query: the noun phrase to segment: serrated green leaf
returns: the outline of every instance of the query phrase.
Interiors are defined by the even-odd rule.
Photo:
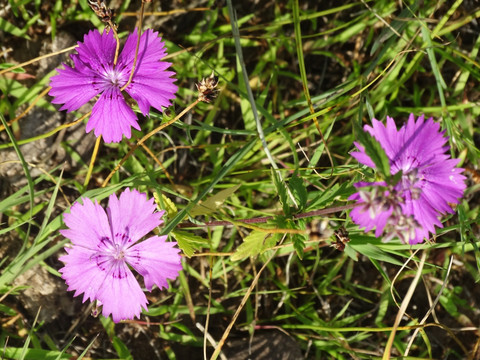
[[[177,230],[170,233],[175,239],[177,241],[178,245],[187,257],[191,257],[196,251],[208,244],[206,239],[188,232],[179,231]]]
[[[188,214],[193,217],[201,215],[208,215],[214,213],[218,211],[219,207],[223,206],[225,200],[233,194],[241,185],[237,185],[220,191],[216,194],[203,201],[194,207]]]
[[[338,183],[325,190],[319,191],[313,191],[309,193],[310,198],[313,198],[309,203],[306,210],[314,210],[320,208],[325,207],[331,204],[336,198],[341,197],[348,197],[353,193],[354,189],[352,189],[351,185],[347,183],[339,184]]]
[[[304,234],[293,234],[291,237],[293,246],[297,254],[300,259],[303,259],[305,244],[308,239],[308,235]]]
[[[244,239],[243,243],[238,247],[236,251],[230,258],[234,261],[241,260],[251,256],[255,256],[272,247],[276,244],[279,238],[279,234],[274,234],[261,231],[254,230],[246,237]]]
[[[160,199],[159,194],[155,192],[154,195],[155,202],[160,210],[165,210],[169,219],[175,216],[178,212],[178,210],[175,204],[167,197],[163,194],[162,194]]]

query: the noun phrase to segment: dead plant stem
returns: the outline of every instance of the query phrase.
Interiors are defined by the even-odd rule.
[[[199,103],[200,100],[197,99],[192,103],[173,119],[167,122],[162,124],[147,134],[143,137],[134,145],[111,172],[102,184],[102,188],[106,186],[112,177],[133,153],[136,149],[152,136],[161,130],[177,121],[178,120]]]
[[[22,118],[35,106],[37,102],[41,99],[48,93],[51,88],[52,87],[47,87],[47,88],[43,90],[21,114],[8,122],[8,126],[10,126]],[[2,131],[6,128],[2,125],[0,125],[0,131]]]
[[[76,48],[79,45],[75,45],[75,46],[70,47],[56,52],[37,57],[26,62],[21,63],[0,71],[0,75],[2,75],[15,69],[34,63],[42,59],[48,58],[66,52],[70,51]]]
[[[257,284],[261,274],[270,262],[276,255],[277,251],[275,251],[264,264],[255,277],[243,298],[240,304],[232,318],[232,319],[219,342],[213,354],[209,360],[216,360],[229,334],[239,315],[246,303],[251,293]]]
[[[20,139],[17,143],[18,145],[22,145],[41,139],[47,138],[66,128],[73,126],[80,122],[89,116],[90,116],[91,112],[90,110],[89,112],[72,122],[67,124],[63,124],[52,130],[44,134],[30,138],[21,140]],[[7,148],[13,147],[12,143],[9,143],[5,144],[0,144],[0,150]]]

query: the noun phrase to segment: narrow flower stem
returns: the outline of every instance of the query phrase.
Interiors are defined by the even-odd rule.
[[[105,187],[109,181],[112,177],[139,146],[140,146],[147,140],[156,133],[172,124],[181,118],[189,111],[197,105],[201,101],[198,99],[192,103],[173,119],[167,122],[162,124],[147,134],[138,141],[122,159],[106,178],[101,187]]]
[[[206,320],[205,319],[204,344],[203,348],[204,352],[203,354],[204,356],[204,360],[207,360],[207,348],[206,344],[207,338],[210,319],[211,304],[212,300],[213,278],[213,256],[209,256],[209,293],[207,305]],[[220,353],[220,356],[222,356],[222,353]],[[216,345],[213,346],[216,347]]]
[[[196,227],[207,227],[224,226],[247,224],[254,224],[265,223],[274,218],[273,216],[264,216],[266,217],[261,217],[231,221],[226,220],[222,221],[215,221],[207,222],[203,224],[197,224],[189,222],[182,223],[177,225],[177,228]],[[293,219],[300,219],[310,217],[322,216],[347,210],[351,209],[357,206],[357,204],[349,204],[347,205],[340,206],[317,210],[311,211],[310,212],[297,214],[293,216]]]
[[[134,73],[136,66],[138,55],[139,45],[142,32],[142,30],[144,11],[145,2],[146,1],[142,0],[140,14],[138,30],[138,34],[135,52],[135,54],[129,78],[127,82],[121,89],[121,91],[122,91],[128,87],[128,86],[131,82],[133,78]]]
[[[114,64],[113,62],[114,68],[117,63],[119,54],[120,45],[120,41],[115,27],[113,23],[110,20],[109,25],[110,27],[114,34],[114,35],[116,42],[116,46],[114,60]]]
[[[98,151],[102,137],[100,136],[99,136],[96,141],[95,145],[90,162],[90,163],[85,180],[84,185],[85,189],[86,188],[90,180],[94,165],[98,152]]]
[[[37,57],[26,62],[21,63],[10,67],[0,71],[0,75],[2,75],[15,69],[34,63],[42,59],[47,58],[58,55],[59,54],[67,52],[75,49],[78,45],[74,45],[74,46],[52,53]]]
[[[391,356],[391,352],[396,332],[409,304],[419,280],[422,275],[422,270],[425,263],[426,255],[426,251],[423,251],[414,279],[413,279],[403,300],[396,317],[383,354],[382,360],[389,360]]]
[[[167,170],[163,165],[163,164],[155,155],[146,145],[142,143],[141,145],[144,149],[158,165],[162,170],[167,178],[171,185],[175,185],[174,184],[173,180]]]

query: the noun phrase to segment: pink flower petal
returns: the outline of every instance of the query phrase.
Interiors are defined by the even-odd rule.
[[[161,217],[164,212],[154,212],[157,208],[153,198],[147,201],[146,194],[140,193],[136,190],[131,190],[127,188],[118,199],[115,194],[110,195],[109,200],[108,212],[111,226],[114,234],[122,233],[129,234],[128,239],[136,242],[155,228],[163,223]],[[116,243],[128,246],[133,244],[124,244],[116,240]]]
[[[164,71],[172,64],[160,61],[166,54],[166,50],[164,44],[158,36],[158,33],[150,29],[141,34],[136,67],[131,84],[125,89],[130,96],[135,99],[143,115],[148,115],[151,106],[160,111],[172,104],[171,102],[175,97],[175,93],[179,88],[172,83],[176,80],[171,78],[175,73],[171,71]],[[135,32],[129,36],[119,57],[117,66],[130,74],[133,63],[138,34],[136,29]]]
[[[96,249],[98,242],[105,237],[111,237],[112,235],[107,216],[104,210],[97,202],[93,203],[89,198],[82,198],[83,204],[77,202],[72,205],[69,213],[64,213],[64,221],[68,228],[64,230],[60,230],[61,234],[72,241],[73,244],[90,249]]]
[[[173,83],[175,79],[168,78],[176,73],[171,72],[165,72],[160,76],[156,76],[152,75],[151,77],[138,75],[134,79],[130,85],[125,89],[130,96],[137,101],[139,108],[143,115],[148,115],[151,106],[162,112],[164,108],[171,106],[172,104],[171,100],[175,99],[175,93],[179,88]]]
[[[98,266],[96,262],[91,260],[96,252],[93,250],[84,248],[80,246],[75,246],[72,248],[66,248],[67,254],[59,258],[59,260],[65,263],[65,266],[58,271],[62,273],[62,277],[68,286],[68,291],[75,290],[74,296],[77,296],[83,293],[83,303],[87,300],[93,301],[98,299],[98,291],[103,285],[108,274]]]
[[[100,72],[108,65],[112,66],[114,60],[116,45],[116,41],[112,30],[108,33],[104,30],[103,34],[100,34],[98,30],[93,30],[84,36],[84,42],[78,42],[78,46],[76,49],[80,61],[96,72]]]
[[[160,289],[168,287],[167,279],[175,279],[182,268],[181,261],[178,248],[174,248],[175,242],[165,242],[167,236],[154,236],[129,248],[126,257],[126,261],[139,273],[144,276],[145,286],[147,290],[151,290],[153,285],[157,285]]]
[[[69,112],[79,109],[79,108],[101,92],[101,88],[93,86],[96,76],[96,74],[90,71],[84,72],[78,71],[67,66],[63,69],[57,69],[59,74],[52,77],[50,81],[51,90],[49,91],[49,95],[54,97],[51,103],[58,104],[64,104],[59,111],[66,110]]]
[[[155,69],[159,64],[159,60],[163,58],[166,54],[165,44],[160,40],[158,32],[148,29],[141,34],[137,59],[137,65],[134,75],[141,71],[142,67],[152,67]],[[138,31],[136,28],[133,33],[129,35],[119,57],[117,64],[118,68],[126,67],[129,71],[133,64],[138,36]]]
[[[86,133],[94,129],[95,136],[102,136],[106,143],[115,142],[121,142],[123,134],[127,138],[131,138],[131,127],[140,130],[135,113],[126,103],[119,89],[114,87],[105,90],[93,108],[91,116],[87,124]]]
[[[142,308],[147,309],[148,300],[139,285],[133,274],[123,261],[115,264],[111,268],[106,277],[103,285],[98,289],[97,298],[103,305],[103,309],[102,313],[106,318],[111,314],[114,322],[119,322],[120,320],[131,319],[135,317],[139,318]]]

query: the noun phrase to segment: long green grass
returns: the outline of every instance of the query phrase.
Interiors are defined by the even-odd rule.
[[[438,359],[476,359],[479,354],[479,308],[478,175],[479,64],[478,60],[480,7],[469,1],[307,1],[200,1],[195,3],[172,1],[170,9],[161,9],[159,0],[147,5],[144,26],[158,29],[166,43],[179,88],[174,105],[162,114],[153,112],[139,121],[143,130],[118,144],[102,144],[93,165],[92,150],[82,152],[72,137],[58,138],[66,125],[86,113],[79,110],[56,125],[25,138],[27,123],[38,112],[57,112],[44,92],[53,71],[37,77],[39,50],[29,58],[36,61],[9,72],[8,67],[25,61],[24,47],[40,41],[48,45],[64,32],[80,40],[90,28],[104,28],[85,0],[67,1],[8,0],[0,24],[4,46],[0,68],[0,103],[1,135],[0,192],[0,279],[1,359],[235,359],[235,339],[243,338],[243,351],[265,334],[277,333],[294,340],[291,355],[298,351],[307,359],[360,359],[383,358]],[[167,291],[154,290],[149,296],[149,310],[138,320],[115,324],[110,319],[90,317],[90,308],[70,293],[59,291],[56,318],[46,320],[44,305],[33,309],[25,305],[25,292],[37,285],[18,280],[41,266],[50,274],[44,281],[61,284],[58,258],[67,242],[60,234],[63,212],[81,196],[101,201],[127,187],[149,193],[168,214],[168,221],[159,231],[172,237],[183,251],[183,272]],[[412,246],[395,241],[386,243],[359,229],[349,218],[348,197],[354,192],[353,183],[376,178],[372,170],[361,166],[350,156],[359,126],[390,115],[401,125],[411,113],[434,117],[448,133],[452,156],[459,158],[468,178],[468,187],[455,215],[444,218],[433,242]],[[140,138],[163,123],[171,120],[197,98],[195,83],[213,73],[219,78],[218,97],[211,103],[198,103],[193,110],[140,145],[106,184],[106,178]],[[29,146],[58,139],[68,165],[56,160],[36,163]],[[134,28],[141,1],[125,1],[118,4],[116,22],[123,37]],[[267,343],[252,359],[277,359],[274,345]],[[350,241],[342,248],[336,233],[345,228]],[[15,183],[5,169],[17,165]],[[60,66],[57,54],[47,60],[54,66]],[[88,167],[92,164],[92,176],[86,181]],[[394,327],[398,313],[402,321]]]

